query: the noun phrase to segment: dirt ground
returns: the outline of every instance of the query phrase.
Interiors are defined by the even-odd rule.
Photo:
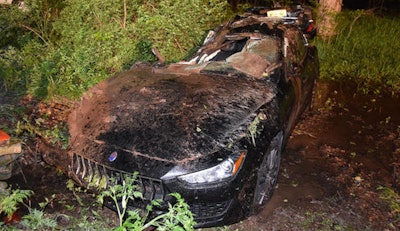
[[[391,95],[367,96],[354,92],[354,88],[346,85],[319,83],[314,97],[313,108],[305,113],[302,119],[296,127],[283,154],[279,179],[276,190],[271,200],[262,212],[236,224],[227,227],[204,229],[202,230],[400,230],[400,212],[389,205],[397,199],[383,200],[385,189],[391,188],[400,191],[400,112],[398,108],[399,95]],[[85,215],[89,223],[103,218],[111,225],[116,225],[117,219],[114,213],[106,209],[99,209],[99,215],[90,211],[100,208],[89,193],[68,190],[66,184],[68,179],[54,168],[47,165],[41,161],[35,145],[25,146],[27,154],[19,162],[19,167],[15,168],[15,175],[7,182],[15,187],[34,190],[35,195],[30,202],[32,206],[37,206],[39,202],[48,201],[45,211],[52,216],[56,216],[59,223],[68,227],[69,220],[66,215],[80,218]]]
[[[386,96],[367,97],[353,92],[351,87],[337,86],[331,86],[324,84],[319,84],[314,104],[314,108],[306,114],[297,126],[286,148],[283,158],[278,186],[271,201],[261,213],[233,226],[234,229],[245,230],[247,226],[254,230],[400,230],[400,220],[399,214],[394,214],[382,198],[382,186],[390,187],[399,189],[400,126],[400,112],[398,108],[399,98]]]

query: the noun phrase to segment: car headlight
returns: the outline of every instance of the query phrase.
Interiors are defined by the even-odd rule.
[[[245,156],[245,151],[241,152],[241,153],[231,156],[219,164],[213,167],[204,170],[179,176],[178,179],[187,183],[190,184],[213,183],[222,181],[232,177],[236,175],[243,163]]]

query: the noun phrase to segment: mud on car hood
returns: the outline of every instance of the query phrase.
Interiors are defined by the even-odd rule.
[[[146,172],[153,177],[159,177],[176,164],[184,164],[193,160],[215,153],[245,136],[249,125],[254,118],[256,110],[271,100],[276,94],[274,85],[266,81],[253,79],[246,77],[235,77],[216,75],[194,74],[184,75],[174,74],[167,71],[159,71],[155,72],[153,68],[147,66],[133,69],[119,74],[98,84],[85,94],[79,106],[71,114],[69,119],[70,133],[70,151],[103,164],[129,172],[138,171],[142,173]],[[160,172],[153,172],[156,168]],[[165,164],[160,166],[160,161]]]

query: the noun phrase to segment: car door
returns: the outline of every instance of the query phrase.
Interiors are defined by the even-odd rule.
[[[313,87],[315,82],[314,63],[312,59],[314,54],[314,47],[310,46],[300,30],[296,27],[288,27],[284,34],[283,49],[285,76],[285,82],[290,85],[293,91],[293,100],[288,121],[286,125],[285,132],[286,136],[291,133],[296,123],[298,117],[305,109],[311,101]]]

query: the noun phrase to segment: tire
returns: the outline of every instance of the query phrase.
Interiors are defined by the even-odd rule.
[[[270,200],[274,191],[277,182],[279,171],[281,155],[283,144],[283,132],[281,131],[273,138],[268,149],[266,154],[265,154],[261,165],[258,171],[255,192],[254,190],[253,208],[254,212],[258,212],[264,204]]]

